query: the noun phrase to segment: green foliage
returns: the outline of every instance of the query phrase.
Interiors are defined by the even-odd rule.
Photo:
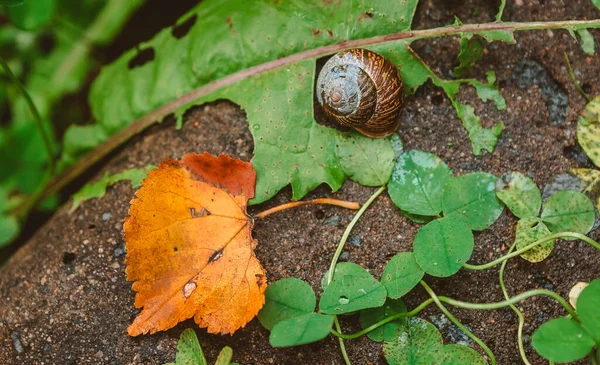
[[[587,104],[578,121],[577,128],[577,138],[580,145],[588,156],[596,166],[600,166],[600,96],[597,96]]]
[[[502,175],[496,182],[496,195],[511,211],[517,218],[537,217],[541,207],[541,194],[537,186],[532,179],[518,172],[510,172]]]
[[[394,299],[398,299],[412,290],[419,282],[423,278],[424,274],[423,270],[418,265],[412,252],[402,252],[395,255],[386,265],[383,272],[381,282],[386,288],[388,297]]]
[[[0,248],[8,244],[17,237],[20,232],[20,226],[18,220],[13,216],[0,214]]]
[[[316,299],[315,294],[310,285],[300,279],[292,278],[284,278],[269,285],[265,293],[265,304],[259,313],[258,318],[261,324],[268,330],[272,330],[275,325],[280,322],[287,319],[296,317],[313,312],[316,305]]]
[[[467,262],[470,257],[474,247],[474,239],[467,220],[461,214],[455,213],[445,217],[434,220],[421,228],[417,233],[414,240],[413,247],[415,258],[420,267],[427,273],[433,276],[442,277],[450,276],[454,274]]]
[[[208,365],[208,364],[198,340],[196,333],[193,329],[188,328],[183,331],[180,336],[177,347],[176,362],[174,363],[168,363],[164,365]],[[233,354],[231,347],[225,346],[221,351],[214,365],[238,365],[231,363],[231,359]]]
[[[334,320],[334,316],[315,313],[312,313],[288,319],[276,324],[270,335],[270,342],[273,347],[284,347],[301,345],[319,341],[327,336]]]
[[[6,7],[17,6],[22,5],[24,2],[24,0],[0,0],[0,6],[8,6]]]
[[[598,310],[600,307],[600,279],[596,279],[589,283],[589,285],[582,291],[577,300],[577,312],[583,328],[592,336],[597,343],[600,343],[600,311]]]
[[[28,0],[20,6],[11,7],[7,9],[8,16],[13,23],[20,28],[26,30],[34,30],[48,24],[53,16],[56,8],[56,4],[55,0]]]
[[[366,186],[381,186],[386,184],[390,178],[391,173],[394,166],[395,151],[392,145],[390,137],[378,139],[370,138],[355,132],[348,134],[337,133],[335,137],[336,141],[336,152],[344,173],[354,181]]]
[[[544,205],[541,217],[544,222],[552,232],[575,232],[583,234],[587,234],[593,226],[595,219],[595,212],[593,204],[585,194],[577,191],[564,190],[552,195]]]
[[[77,193],[73,194],[73,203],[69,211],[72,212],[83,202],[90,199],[103,197],[106,193],[106,188],[120,181],[128,180],[131,181],[132,188],[136,188],[140,186],[142,181],[152,169],[153,169],[157,166],[149,165],[144,168],[132,169],[128,169],[111,176],[107,171],[102,178],[94,183],[89,183],[82,187]]]
[[[596,8],[600,10],[600,0],[592,0],[592,2]]]
[[[188,328],[183,331],[180,336],[177,347],[176,361],[173,365],[208,365],[199,342],[196,334],[193,329]]]
[[[452,172],[444,162],[438,157],[430,153],[416,150],[412,150],[399,156],[394,167],[388,188],[389,195],[393,202],[401,209],[406,212],[413,214],[427,216],[437,216],[442,210],[442,199],[444,186],[452,177]]]
[[[342,314],[349,313],[368,308],[378,307],[384,304],[387,293],[385,287],[368,272],[360,266],[352,263],[343,262],[336,265],[336,269],[334,272],[333,280],[325,287],[319,303],[319,308],[322,313],[329,314]],[[336,270],[339,266],[340,273]],[[339,274],[343,271],[343,275]]]
[[[551,232],[541,219],[536,217],[526,217],[518,221],[516,229],[515,240],[517,249],[521,249],[551,234]],[[555,240],[553,240],[537,246],[521,254],[521,257],[531,262],[539,262],[548,257],[554,247]]]
[[[594,340],[577,322],[572,319],[566,318],[557,318],[545,323],[535,331],[532,337],[532,344],[536,351],[542,356],[547,359],[558,362],[569,362],[578,360],[584,357],[591,351],[594,346]]]
[[[454,71],[455,76],[459,78],[463,77],[467,74],[472,70],[474,64],[482,58],[484,51],[484,46],[481,40],[477,38],[470,38],[465,35],[460,38],[460,52],[458,56],[458,60],[460,61],[460,65],[455,68]]]
[[[600,313],[598,310],[600,303],[600,278],[593,281],[582,291],[577,300],[577,309],[578,321],[572,318],[557,318],[545,323],[535,331],[532,337],[532,344],[537,352],[543,357],[552,361],[561,362],[566,362],[575,361],[584,357],[590,353],[594,347],[600,340]]]
[[[365,329],[372,325],[393,315],[406,312],[406,306],[401,300],[388,298],[383,306],[361,311],[359,320],[361,328]],[[369,332],[367,335],[370,339],[376,342],[391,341],[397,338],[403,331],[406,324],[406,318],[401,318],[388,323]]]
[[[390,365],[426,365],[430,364],[475,365],[483,365],[488,363],[477,352],[467,347],[459,345],[443,345],[441,335],[434,325],[422,319],[415,317],[408,318],[407,324],[402,333],[398,337],[391,341],[385,341],[383,347],[383,352],[386,359]]]
[[[488,173],[480,172],[471,172],[451,179],[444,189],[443,206],[443,213],[447,216],[455,212],[462,215],[467,219],[469,227],[473,230],[477,231],[486,229],[495,222],[502,212],[503,207],[499,200],[497,199],[495,189],[497,177]]]

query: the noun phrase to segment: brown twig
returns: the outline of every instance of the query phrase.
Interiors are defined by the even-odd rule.
[[[266,210],[254,216],[256,218],[262,219],[271,214],[284,210],[291,208],[307,205],[324,204],[333,205],[349,209],[357,210],[361,206],[356,202],[352,202],[334,199],[326,198],[319,198],[315,199],[306,201],[291,202],[280,205]]]

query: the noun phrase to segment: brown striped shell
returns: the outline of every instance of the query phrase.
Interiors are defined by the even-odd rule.
[[[341,124],[355,129],[365,135],[372,137],[383,137],[394,133],[400,124],[399,116],[403,103],[403,82],[396,67],[382,56],[374,52],[364,49],[351,49],[338,53],[330,58],[325,64],[317,79],[317,98],[327,117]]]

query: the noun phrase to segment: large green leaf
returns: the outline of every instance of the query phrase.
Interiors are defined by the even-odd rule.
[[[344,269],[345,275],[334,275],[333,280],[326,286],[319,302],[319,308],[322,313],[329,314],[340,314],[349,313],[364,309],[382,306],[385,302],[387,293],[385,287],[363,268],[355,264],[345,263],[341,263],[336,266],[344,266],[348,269]]]
[[[572,319],[566,318],[557,318],[545,323],[535,331],[532,337],[532,345],[538,353],[546,359],[561,363],[575,361],[584,357],[591,351],[594,346],[594,339],[576,322]]]
[[[165,29],[149,42],[139,45],[141,50],[152,49],[155,57],[152,61],[131,69],[127,66],[137,54],[137,49],[127,52],[113,64],[105,68],[92,87],[90,101],[94,115],[109,135],[135,120],[176,100],[182,108],[174,113],[180,117],[189,104],[205,102],[219,98],[227,98],[241,105],[246,111],[255,142],[253,165],[257,171],[257,187],[253,204],[267,200],[287,184],[292,185],[294,199],[302,198],[310,189],[327,182],[334,190],[339,188],[345,176],[335,156],[335,140],[333,130],[318,125],[314,120],[312,91],[317,56],[294,63],[285,64],[268,72],[250,77],[225,89],[218,90],[202,98],[178,99],[183,95],[219,79],[251,67],[306,50],[343,41],[408,30],[417,4],[416,0],[400,3],[381,0],[367,3],[355,2],[325,2],[314,0],[295,2],[263,0],[259,1],[231,0],[225,1],[209,0],[201,3],[180,20],[180,24],[194,17],[198,19],[186,36],[175,38],[171,29]],[[171,110],[156,113],[155,118],[160,119]]]
[[[467,221],[463,216],[457,213],[454,213],[446,217],[434,220],[421,228],[417,233],[414,240],[413,247],[415,258],[420,267],[427,273],[433,276],[442,277],[450,276],[454,274],[467,262],[470,257],[474,247],[474,238]]]
[[[265,293],[265,304],[258,314],[258,318],[261,324],[270,331],[278,323],[284,320],[311,313],[314,311],[316,304],[316,298],[314,292],[309,284],[297,278],[284,278],[269,285]]]
[[[449,182],[444,190],[443,205],[443,213],[447,216],[455,212],[460,214],[467,218],[470,228],[477,231],[486,229],[495,222],[502,212],[503,206],[497,198],[495,188],[497,178],[492,174],[481,172],[474,172],[452,178]]]
[[[446,183],[452,178],[452,172],[448,166],[437,156],[430,153],[417,150],[413,150],[399,156],[396,162],[388,188],[389,195],[394,203],[401,209],[406,212],[413,214],[427,216],[437,216],[442,210],[442,204],[443,190]]]
[[[340,133],[336,134],[336,152],[344,172],[354,181],[367,186],[381,186],[386,184],[390,178],[391,173],[394,166],[395,152],[391,142],[391,138],[372,139],[355,132],[348,134],[344,134]]]
[[[534,217],[527,217],[518,221],[515,236],[516,248],[521,249],[551,234],[550,231],[540,218]],[[521,254],[521,257],[531,262],[539,262],[545,259],[551,253],[556,240],[552,240],[537,246]]]
[[[595,339],[597,343],[600,343],[600,278],[593,281],[582,291],[577,300],[577,311],[583,328]]]
[[[415,287],[424,276],[424,272],[417,263],[412,252],[401,252],[392,257],[385,267],[382,275],[381,282],[386,288],[388,297],[395,299],[399,298],[406,294]]]
[[[281,347],[296,346],[318,341],[326,337],[329,333],[334,320],[333,316],[315,313],[312,313],[288,319],[276,324],[272,330],[270,336],[270,344],[275,347]]]

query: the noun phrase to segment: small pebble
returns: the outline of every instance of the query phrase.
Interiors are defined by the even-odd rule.
[[[102,214],[102,219],[105,223],[109,221],[112,217],[112,214],[110,212],[106,212]]]
[[[356,247],[356,248],[361,247],[361,240],[359,236],[355,235],[350,235],[348,241],[349,242],[351,246]]]
[[[20,340],[19,338],[19,334],[16,332],[12,332],[11,334],[11,338],[13,341],[13,345],[17,353],[20,354],[24,351]]]
[[[341,221],[341,217],[339,216],[330,216],[332,217],[328,217],[324,220],[324,224],[333,226],[338,225],[339,225]]]
[[[114,253],[113,253],[115,258],[118,258],[124,255],[125,255],[126,251],[125,250],[125,245],[124,243],[120,243],[118,247],[114,249]]]
[[[345,251],[340,255],[338,262],[347,262],[349,259],[349,252]]]

